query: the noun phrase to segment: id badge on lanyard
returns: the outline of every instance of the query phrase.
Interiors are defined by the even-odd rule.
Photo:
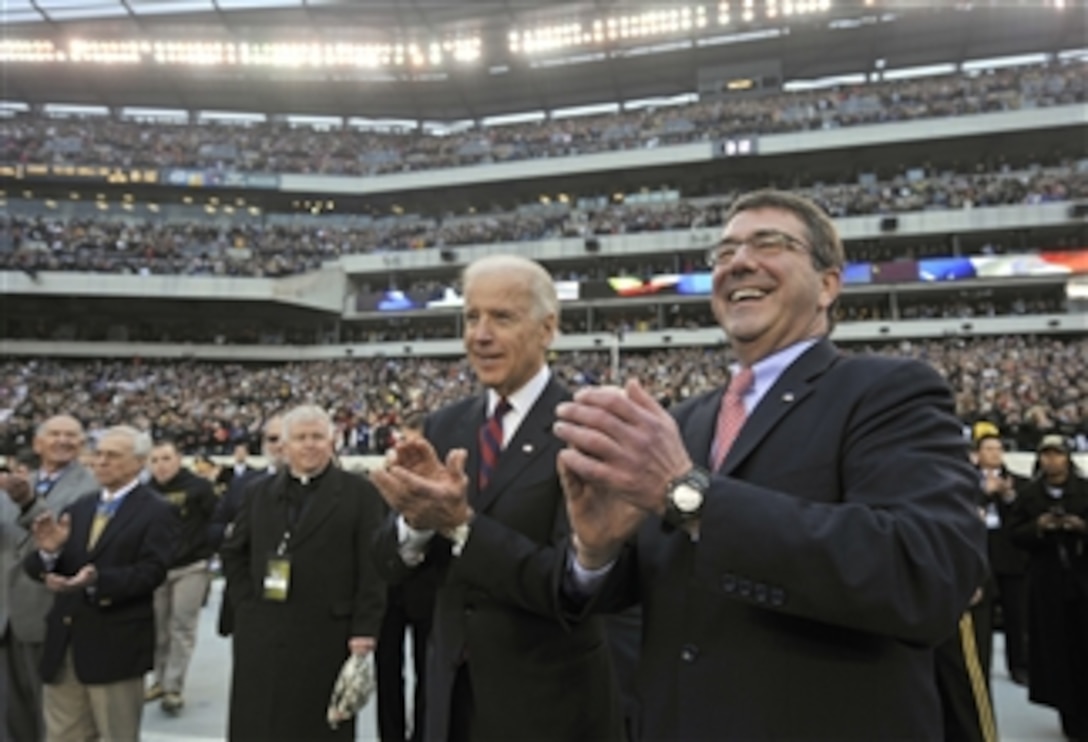
[[[285,602],[289,596],[290,584],[291,558],[287,551],[287,547],[290,537],[289,530],[284,536],[276,552],[269,555],[266,562],[266,568],[263,583],[263,599],[278,602]]]

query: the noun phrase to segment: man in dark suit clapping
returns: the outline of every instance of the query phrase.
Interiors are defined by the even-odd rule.
[[[941,711],[933,677],[933,646],[949,636],[985,574],[984,533],[973,499],[977,484],[947,384],[924,363],[887,358],[841,355],[828,339],[846,257],[835,227],[817,205],[787,192],[762,191],[739,198],[726,216],[720,242],[711,248],[712,308],[737,358],[728,387],[696,397],[666,412],[636,380],[621,388],[586,388],[558,409],[557,435],[570,445],[558,458],[575,538],[561,580],[567,617],[643,604],[644,636],[639,672],[640,732],[647,739],[788,740],[941,739]]]
[[[94,470],[102,491],[82,498],[65,509],[58,518],[48,511],[34,520],[33,533],[36,549],[26,556],[24,566],[30,576],[43,582],[56,597],[49,613],[41,671],[44,682],[44,710],[47,740],[90,739],[130,742],[138,740],[143,701],[143,676],[153,665],[155,630],[152,593],[163,582],[173,551],[178,520],[168,504],[138,480],[151,444],[147,435],[127,426],[117,426],[103,432],[95,453]]]
[[[469,360],[486,392],[446,406],[427,417],[423,439],[400,442],[388,471],[374,471],[371,476],[395,512],[375,546],[383,572],[392,583],[410,574],[432,573],[438,586],[427,675],[426,739],[442,740],[509,740],[514,739],[613,740],[622,735],[616,689],[602,626],[594,619],[567,631],[559,623],[548,576],[559,553],[555,548],[569,530],[554,462],[562,444],[552,433],[556,405],[570,396],[545,363],[558,321],[558,300],[550,275],[538,264],[520,257],[497,255],[475,261],[464,271],[464,341]]]

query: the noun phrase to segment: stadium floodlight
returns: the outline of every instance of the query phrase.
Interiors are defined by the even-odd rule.
[[[35,63],[63,61],[60,57],[61,52],[56,48],[52,41],[44,40],[34,40],[12,39],[0,39],[0,62],[25,63]]]
[[[583,19],[573,19],[560,23],[512,29],[508,34],[508,50],[515,54],[533,55],[602,46],[615,43],[681,34],[687,35],[707,26],[707,11],[703,5],[676,7]]]
[[[59,45],[50,40],[34,39],[0,39],[0,63],[49,63],[110,64],[213,67],[218,66],[293,68],[340,68],[373,69],[392,68],[441,69],[452,63],[461,64],[478,62],[482,55],[482,43],[479,35],[462,35],[424,43],[413,41],[391,43],[216,41],[181,41],[166,39],[115,39],[111,40],[73,39]]]

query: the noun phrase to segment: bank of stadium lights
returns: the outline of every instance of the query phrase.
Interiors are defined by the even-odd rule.
[[[708,18],[706,8],[702,6],[683,6],[634,14],[620,15],[586,21],[574,20],[567,23],[512,30],[508,36],[510,52],[529,55],[540,53],[600,45],[609,42],[633,40],[688,33],[707,28]]]
[[[392,68],[440,68],[450,63],[476,63],[483,53],[479,36],[465,36],[427,43],[404,43],[382,44],[339,42],[318,43],[260,42],[209,42],[152,40],[144,41],[121,40],[117,41],[71,40],[61,46],[46,40],[0,39],[0,62],[37,63],[80,63],[120,65],[153,64],[167,66],[236,66],[290,68],[348,68],[369,69]]]
[[[512,53],[529,55],[599,46],[609,43],[633,41],[679,35],[686,36],[704,31],[711,26],[711,17],[719,27],[730,26],[739,20],[743,23],[828,13],[832,6],[832,0],[721,0],[714,5],[695,4],[623,15],[619,15],[511,30],[508,35],[508,47]]]

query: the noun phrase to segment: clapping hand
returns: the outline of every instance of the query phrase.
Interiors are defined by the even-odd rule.
[[[93,564],[83,566],[73,577],[65,577],[54,573],[46,574],[45,579],[45,585],[51,592],[70,592],[84,589],[94,585],[97,580],[97,571]]]
[[[402,515],[411,527],[423,530],[448,531],[468,521],[471,514],[467,498],[468,478],[465,472],[467,453],[464,449],[451,450],[443,463],[430,443],[423,439],[411,439],[398,444],[384,469],[371,472],[371,479],[389,506]]]
[[[51,511],[38,516],[34,521],[31,527],[31,531],[37,548],[47,553],[58,553],[68,540],[70,532],[70,519],[67,513],[62,514],[58,520]]]

